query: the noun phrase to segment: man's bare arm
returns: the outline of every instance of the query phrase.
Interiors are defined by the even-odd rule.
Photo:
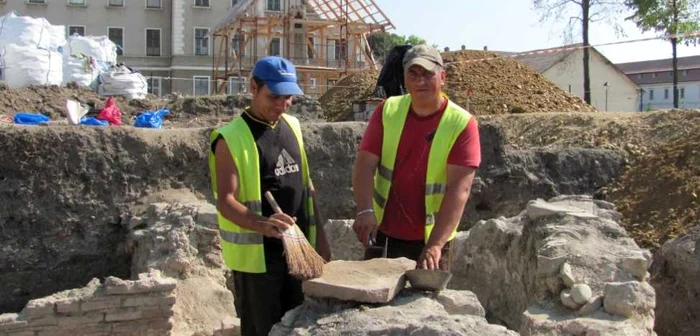
[[[425,248],[424,252],[418,262],[425,268],[438,268],[438,263],[441,256],[441,250],[448,241],[452,232],[459,224],[463,212],[469,196],[472,183],[475,176],[476,169],[457,165],[447,165],[447,179],[446,192],[440,209],[435,218],[435,224]]]
[[[373,203],[374,175],[380,160],[378,156],[366,151],[358,151],[356,160],[354,166],[352,178],[353,192],[357,206],[358,212],[374,208]],[[374,234],[377,226],[376,216],[371,212],[367,212],[357,217],[353,226],[359,241],[363,243],[364,246],[368,246],[368,238],[370,234]]]

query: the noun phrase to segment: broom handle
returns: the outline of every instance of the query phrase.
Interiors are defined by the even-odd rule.
[[[283,212],[274,198],[270,191],[266,191],[265,194],[265,196],[268,201],[272,207],[273,211],[278,214],[282,214]]]

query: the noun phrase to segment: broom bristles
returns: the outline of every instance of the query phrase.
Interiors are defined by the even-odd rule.
[[[311,245],[297,225],[292,225],[287,231],[283,232],[282,237],[285,253],[290,275],[300,280],[307,280],[320,277],[323,271],[324,260]]]

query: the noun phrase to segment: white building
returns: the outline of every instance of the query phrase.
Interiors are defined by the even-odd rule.
[[[673,83],[672,58],[638,62],[616,64],[629,78],[640,86],[642,90],[641,99],[637,110],[668,109],[673,108]],[[700,108],[700,56],[678,57],[678,78],[679,108]]]
[[[594,48],[590,47],[589,59],[590,75],[591,105],[595,107],[600,111],[636,111],[639,104],[639,87],[631,80],[614,64]],[[580,43],[549,50],[535,50],[516,54],[512,53],[501,53],[512,56],[517,60],[530,66],[543,76],[563,90],[584,98],[583,79],[583,50]]]

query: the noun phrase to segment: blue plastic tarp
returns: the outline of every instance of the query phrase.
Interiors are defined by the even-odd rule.
[[[32,125],[37,125],[40,123],[51,121],[49,117],[40,114],[24,113],[18,113],[14,116],[13,121],[15,124]]]
[[[109,122],[105,120],[101,120],[94,117],[82,117],[80,122],[79,125],[96,126],[109,126]]]
[[[163,121],[163,117],[171,112],[166,109],[160,109],[154,112],[148,111],[143,113],[137,116],[134,126],[137,127],[149,128],[153,128],[157,129],[162,127]]]

